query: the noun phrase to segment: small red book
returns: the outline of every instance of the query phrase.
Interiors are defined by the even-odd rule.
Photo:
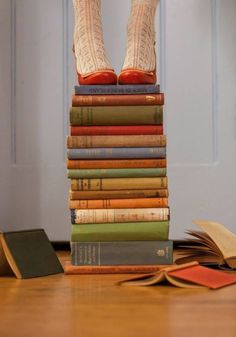
[[[198,262],[190,262],[177,266],[175,265],[171,267],[164,268],[154,274],[145,275],[126,280],[120,282],[120,284],[139,286],[145,286],[156,285],[165,281],[169,282],[169,284],[184,288],[192,288],[202,286],[207,287],[211,289],[217,289],[229,285],[236,283],[236,274],[228,273],[221,271],[212,269],[199,265]]]

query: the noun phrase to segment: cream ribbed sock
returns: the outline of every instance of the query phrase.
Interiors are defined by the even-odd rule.
[[[127,35],[127,39],[126,54],[124,63],[122,69],[132,68],[147,71],[154,71],[156,64],[156,58],[154,46],[155,40],[155,14],[157,6],[160,0],[132,0],[131,8],[131,12],[128,24]]]
[[[88,75],[93,72],[99,70],[112,69],[112,67],[106,56],[105,48],[104,44],[102,27],[101,16],[101,0],[73,0],[75,21],[74,30],[74,48],[76,59],[76,63],[78,72],[84,76]]]

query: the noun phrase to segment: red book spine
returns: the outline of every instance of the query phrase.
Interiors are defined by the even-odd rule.
[[[109,106],[120,105],[118,106],[125,105],[123,106],[132,105],[164,105],[164,96],[163,92],[158,94],[150,94],[128,95],[72,95],[72,107],[81,106]]]
[[[163,135],[163,125],[134,125],[130,126],[71,126],[70,129],[70,134],[71,136],[82,135],[145,135],[152,134]]]

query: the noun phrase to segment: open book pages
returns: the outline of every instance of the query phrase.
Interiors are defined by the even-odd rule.
[[[192,237],[181,241],[177,249],[178,254],[179,258],[177,258],[176,263],[180,264],[193,261],[197,261],[201,264],[206,265],[216,265],[222,268],[236,269],[236,235],[231,232],[222,225],[216,222],[210,221],[194,221],[194,223],[200,227],[203,231],[192,230],[188,230],[186,233]]]

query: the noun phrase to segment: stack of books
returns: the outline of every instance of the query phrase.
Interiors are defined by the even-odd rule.
[[[163,132],[163,116],[164,94],[159,92],[159,85],[120,85],[106,86],[75,86],[75,93],[72,97],[72,106],[70,110],[70,134],[67,138],[68,160],[67,164],[68,172],[68,177],[71,181],[69,204],[71,215],[72,230],[71,239],[71,263],[66,266],[66,273],[145,272],[151,272],[157,269],[160,264],[172,264],[172,258],[173,242],[168,240],[169,230],[169,217],[166,148],[166,136]]]

